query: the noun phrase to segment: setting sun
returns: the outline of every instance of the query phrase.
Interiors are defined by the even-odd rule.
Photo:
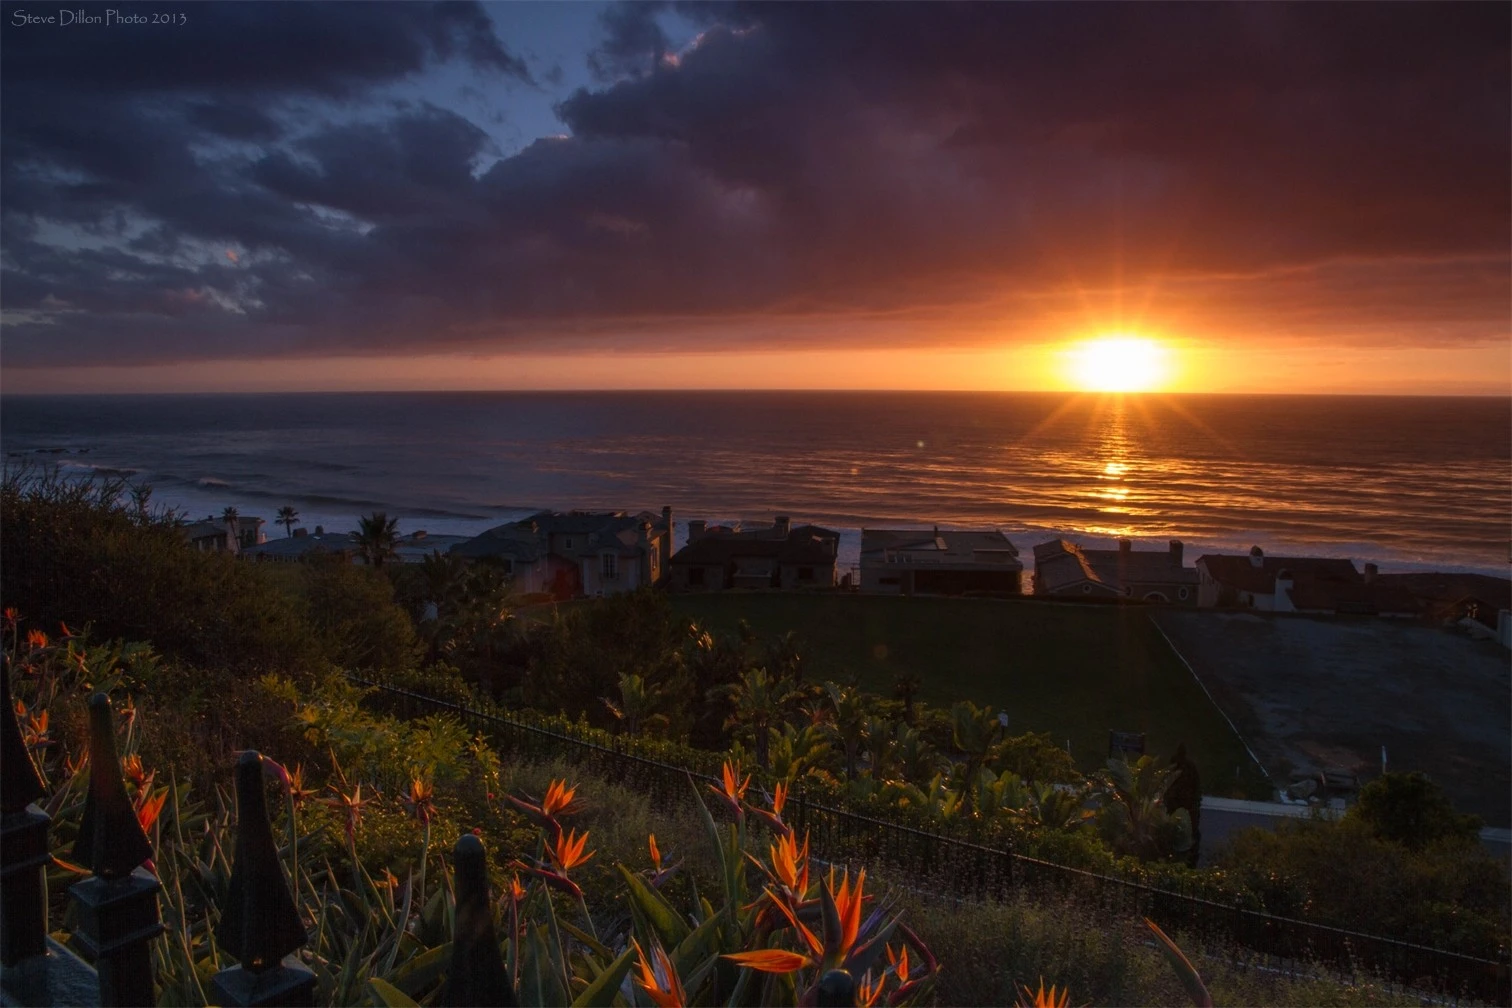
[[[1086,391],[1129,392],[1149,391],[1161,386],[1168,378],[1168,351],[1159,342],[1146,338],[1120,335],[1102,337],[1081,342],[1069,351],[1069,377],[1076,386]]]

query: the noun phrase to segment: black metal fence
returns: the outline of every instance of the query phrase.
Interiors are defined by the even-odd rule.
[[[784,818],[810,837],[815,855],[830,861],[860,861],[904,872],[930,893],[980,901],[1023,895],[1099,908],[1111,916],[1140,915],[1183,934],[1184,940],[1263,968],[1308,974],[1320,968],[1335,976],[1397,985],[1448,999],[1512,1005],[1512,970],[1510,964],[1225,904],[1132,881],[1063,866],[985,845],[971,837],[924,830],[884,820],[811,797],[799,786],[789,796]],[[662,808],[691,803],[689,779],[716,784],[721,758],[717,753],[683,766],[632,752],[632,746],[610,737],[608,743],[579,735],[562,721],[519,712],[486,712],[397,687],[350,677],[355,684],[372,688],[385,707],[406,718],[445,712],[489,736],[499,749],[539,759],[555,757],[590,766],[598,775],[646,793]]]

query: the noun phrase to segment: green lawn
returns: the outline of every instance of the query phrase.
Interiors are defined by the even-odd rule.
[[[1085,770],[1102,765],[1110,729],[1146,732],[1150,751],[1169,755],[1182,740],[1199,768],[1206,793],[1268,799],[1272,791],[1259,767],[1249,758],[1241,742],[1149,620],[1148,613],[1137,607],[1072,605],[1029,601],[781,594],[672,595],[673,606],[717,630],[730,630],[744,617],[760,635],[795,631],[801,639],[812,679],[840,678],[853,674],[863,688],[890,696],[897,675],[910,671],[923,682],[922,699],[935,706],[966,698],[1008,711],[1011,731],[1048,731],[1057,741],[1069,739],[1073,755]]]

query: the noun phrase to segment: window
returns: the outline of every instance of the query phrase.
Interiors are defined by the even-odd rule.
[[[887,585],[894,586],[900,584],[900,578],[896,577],[883,577],[878,579],[878,583],[882,585]]]
[[[797,570],[797,581],[814,581],[814,567],[799,567]]]
[[[1081,588],[1082,592],[1086,594],[1090,594],[1091,590],[1091,585],[1088,583],[1084,583]]]
[[[705,583],[705,570],[700,567],[694,567],[687,570],[687,583],[691,586],[703,586]]]
[[[504,573],[512,576],[514,572],[514,561],[509,558],[500,558],[500,565]]]
[[[1189,589],[1184,587],[1178,590],[1178,595],[1179,599],[1184,600],[1188,599],[1189,595]]]
[[[601,573],[604,578],[617,578],[618,572],[617,555],[612,554],[603,554],[601,558]]]
[[[563,542],[563,549],[569,551],[574,548],[574,540],[570,537],[566,537]]]

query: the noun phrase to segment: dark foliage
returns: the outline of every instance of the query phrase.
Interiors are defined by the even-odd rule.
[[[92,625],[97,637],[149,641],[162,654],[196,665],[246,671],[306,672],[325,657],[297,601],[282,592],[255,566],[226,555],[193,552],[184,541],[174,515],[150,508],[146,488],[133,490],[121,481],[71,481],[41,471],[8,472],[0,486],[0,599],[35,625]]]

